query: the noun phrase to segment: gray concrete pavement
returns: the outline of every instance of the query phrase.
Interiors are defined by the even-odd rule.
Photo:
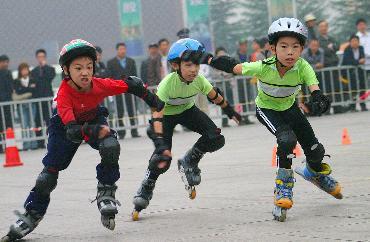
[[[119,188],[117,198],[121,201],[122,206],[116,220],[116,229],[111,233],[100,224],[100,216],[95,203],[91,204],[88,199],[94,199],[96,192],[95,166],[99,161],[98,152],[93,150],[87,145],[81,146],[69,168],[60,174],[58,186],[52,194],[52,200],[47,214],[36,230],[26,237],[25,241],[204,241],[370,241],[370,112],[321,117],[310,119],[318,137],[331,155],[333,174],[343,185],[344,200],[336,200],[297,176],[294,191],[294,207],[288,211],[288,220],[284,223],[273,221],[271,213],[273,203],[274,169],[270,165],[274,139],[261,124],[227,128],[223,130],[226,140],[226,145],[221,151],[206,155],[200,165],[202,172],[202,182],[198,189],[198,197],[194,200],[188,199],[177,171],[176,160],[191,146],[198,136],[193,133],[176,133],[174,139],[174,160],[170,170],[159,178],[151,204],[141,215],[141,221],[131,222],[132,199],[144,175],[148,158],[153,148],[149,138],[130,139],[122,141],[121,170],[121,178],[117,184]],[[42,167],[41,161],[44,151],[29,151],[20,153],[25,166],[13,168],[0,168],[0,233],[5,235],[9,226],[16,219],[11,210],[22,208],[22,204]],[[340,145],[342,128],[347,128],[352,140],[352,145],[346,146]],[[303,157],[294,160],[294,166],[298,166]],[[4,156],[0,155],[0,161],[4,162]]]

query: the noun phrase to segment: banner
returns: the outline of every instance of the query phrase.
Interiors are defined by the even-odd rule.
[[[127,47],[127,55],[132,56],[140,56],[144,54],[143,49],[142,31],[141,10],[141,4],[140,0],[119,0],[119,11],[121,30],[121,35]]]
[[[186,2],[185,7],[186,5],[186,23],[190,31],[190,37],[198,40],[205,45],[207,51],[213,51],[212,44],[211,33],[210,29],[209,16],[209,9],[208,0],[185,0]]]
[[[269,16],[270,23],[282,17],[296,17],[295,2],[295,0],[268,0]]]

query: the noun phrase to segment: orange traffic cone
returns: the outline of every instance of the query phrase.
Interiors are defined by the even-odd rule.
[[[18,149],[16,145],[14,132],[12,128],[8,128],[6,131],[6,160],[4,165],[2,166],[7,167],[20,166],[24,164],[21,162]]]
[[[344,128],[342,134],[342,145],[347,145],[351,144],[351,140],[349,136],[347,128]]]
[[[294,153],[296,157],[298,157],[302,156],[302,152],[301,148],[299,144],[298,143],[293,151],[293,153]]]
[[[277,150],[277,146],[275,145],[272,151],[272,155],[271,166],[273,167],[277,167],[277,154],[276,156]]]

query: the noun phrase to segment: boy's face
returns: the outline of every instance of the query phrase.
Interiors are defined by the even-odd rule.
[[[296,62],[299,58],[303,50],[303,47],[302,47],[297,39],[293,37],[280,37],[278,41],[276,45],[277,46],[272,46],[272,50],[276,55],[278,59],[284,66],[289,67],[293,67]]]
[[[80,86],[82,91],[87,90],[91,87],[91,83],[93,74],[93,62],[91,58],[82,56],[75,59],[71,62],[69,69],[69,74],[72,80],[79,86]],[[66,65],[63,68],[65,74],[68,74]]]
[[[193,62],[189,61],[181,61],[180,65],[173,63],[172,65],[175,70],[179,70],[177,69],[181,68],[181,74],[183,78],[186,82],[191,82],[197,77],[199,72],[200,66],[199,64],[194,64]]]
[[[359,40],[357,38],[353,38],[350,40],[350,44],[351,48],[355,49],[359,48]]]
[[[37,62],[40,64],[38,65],[44,66],[46,63],[46,57],[45,53],[41,52],[39,52],[36,56]]]
[[[7,69],[8,69],[9,63],[9,61],[7,60],[3,60],[5,61],[1,61],[0,64],[0,70]]]
[[[357,25],[357,30],[361,32],[362,33],[366,32],[367,26],[365,22],[359,22]]]
[[[318,51],[319,47],[319,42],[316,40],[311,40],[309,46],[309,47],[311,50],[312,51],[316,53]]]

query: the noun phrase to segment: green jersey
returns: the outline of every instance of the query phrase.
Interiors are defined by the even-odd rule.
[[[261,108],[271,109],[277,111],[283,111],[289,109],[294,104],[296,97],[301,89],[301,85],[304,84],[308,86],[319,84],[314,71],[308,62],[301,58],[299,58],[293,67],[285,73],[283,77],[280,76],[275,64],[265,64],[261,61],[253,62],[247,63],[249,62],[242,63],[242,75],[254,76],[259,79],[257,84],[258,94],[255,101],[257,106]],[[264,61],[271,61],[276,57],[270,57]]]
[[[213,87],[207,79],[203,75],[199,75],[189,84],[181,81],[180,77],[176,72],[172,72],[165,77],[160,83],[156,94],[164,103],[165,101],[164,115],[172,115],[179,114],[191,108],[195,103],[195,99],[198,93],[202,93],[206,96],[211,91]]]

